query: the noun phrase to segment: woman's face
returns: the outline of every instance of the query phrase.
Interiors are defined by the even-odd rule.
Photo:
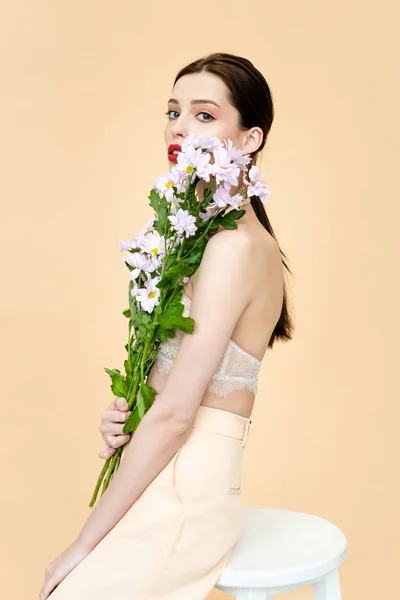
[[[171,98],[168,102],[167,111],[168,120],[164,134],[168,155],[168,147],[172,144],[181,145],[184,138],[190,133],[194,133],[202,137],[217,137],[223,140],[230,138],[236,148],[240,148],[247,152],[246,144],[247,132],[240,130],[239,125],[240,113],[228,100],[228,91],[223,81],[217,76],[207,72],[198,73],[185,75],[178,80],[172,90]],[[171,167],[177,161],[170,154],[168,159]]]

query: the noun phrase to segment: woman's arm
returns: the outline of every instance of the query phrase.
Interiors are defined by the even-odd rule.
[[[105,492],[97,503],[78,537],[78,541],[92,550],[115,525],[190,436],[195,416],[209,381],[221,361],[234,328],[240,316],[250,301],[248,280],[252,280],[252,240],[240,230],[224,230],[209,240],[197,273],[195,289],[193,293],[190,316],[196,321],[193,333],[184,336],[163,390],[141,421],[130,441],[123,460]]]

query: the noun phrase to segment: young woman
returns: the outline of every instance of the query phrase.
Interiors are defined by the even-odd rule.
[[[126,402],[119,398],[103,412],[100,430],[107,445],[99,454],[105,459],[124,444],[121,464],[107,490],[95,506],[77,539],[48,566],[40,600],[86,600],[204,600],[215,584],[241,534],[243,523],[244,507],[241,491],[242,458],[250,423],[261,359],[276,340],[286,341],[292,338],[293,327],[287,304],[284,268],[288,269],[260,198],[253,197],[242,204],[246,214],[239,220],[237,230],[221,229],[210,237],[199,268],[184,288],[185,312],[195,320],[195,331],[188,336],[177,330],[175,338],[161,343],[156,363],[146,381],[157,390],[156,399],[133,436],[122,434],[122,428],[128,414]],[[171,167],[176,160],[171,144],[178,149],[189,132],[205,137],[230,138],[236,147],[251,155],[254,164],[264,145],[273,120],[273,104],[269,88],[263,76],[248,60],[231,54],[217,53],[193,62],[178,73],[168,102],[165,141]]]

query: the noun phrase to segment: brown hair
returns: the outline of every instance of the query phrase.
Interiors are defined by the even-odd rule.
[[[203,71],[211,73],[221,78],[227,87],[230,101],[240,114],[240,128],[244,130],[253,127],[260,127],[264,134],[261,146],[252,156],[252,164],[256,164],[258,155],[263,149],[274,118],[274,110],[272,97],[270,89],[264,77],[253,65],[250,61],[242,57],[226,53],[213,53],[196,60],[180,70],[175,78],[174,85],[182,77],[187,74],[199,73]],[[288,310],[288,302],[286,284],[284,279],[283,290],[283,302],[280,316],[269,341],[268,347],[272,348],[275,340],[286,341],[292,339],[294,325]],[[251,203],[257,217],[266,230],[277,240],[269,220],[264,206],[259,197],[252,196]],[[285,260],[287,258],[278,245],[284,267],[292,274]]]

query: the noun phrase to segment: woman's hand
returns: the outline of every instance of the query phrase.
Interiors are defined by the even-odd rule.
[[[39,594],[39,600],[46,600],[58,585],[78,564],[84,560],[91,550],[87,547],[78,539],[66,549],[66,550],[47,566],[45,573],[45,581]]]
[[[121,397],[115,397],[115,399],[106,410],[101,413],[101,422],[99,428],[103,438],[107,445],[99,452],[99,457],[106,459],[112,456],[117,448],[123,445],[129,441],[131,437],[131,434],[124,434],[122,430],[127,419],[131,413],[128,409],[127,401]]]

